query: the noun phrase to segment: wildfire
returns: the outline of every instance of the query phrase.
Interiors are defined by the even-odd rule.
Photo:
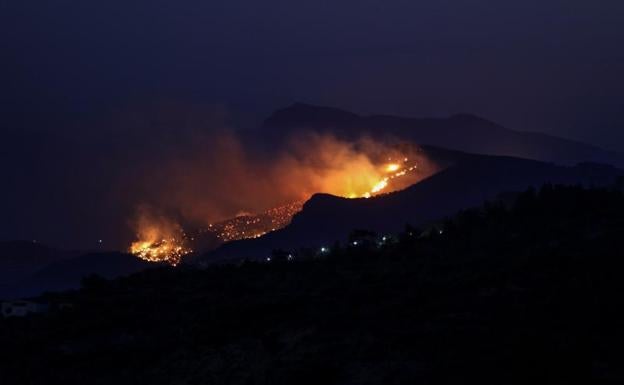
[[[393,172],[398,171],[401,167],[400,165],[395,163],[391,163],[386,166],[386,171],[389,172]]]
[[[213,222],[191,232],[192,236],[187,236],[181,226],[165,217],[142,212],[136,224],[137,240],[130,247],[131,253],[144,260],[155,262],[163,262],[176,266],[186,254],[194,252],[191,246],[201,249],[204,241],[215,242],[209,247],[216,247],[219,243],[258,237],[287,226],[295,214],[301,210],[306,199],[316,191],[351,198],[367,198],[404,188],[431,174],[436,167],[412,148],[403,151],[387,146],[363,146],[364,150],[335,141],[320,141],[329,144],[329,149],[302,161],[292,158],[280,163],[281,167],[268,170],[279,170],[268,179],[274,182],[268,190],[263,183],[256,191],[244,184],[235,189],[227,184],[227,191],[247,194],[239,203],[252,209],[269,196],[273,202],[292,202],[256,214],[232,215],[231,219]],[[240,177],[236,168],[231,171],[219,171],[221,179],[228,180],[231,173],[235,180],[250,181],[250,186],[256,186],[254,177]],[[310,146],[314,148],[326,148],[322,146]],[[232,204],[234,209],[241,209]]]
[[[388,182],[387,178],[385,178],[379,182],[372,188],[371,193],[376,193],[382,190],[387,187],[388,183]]]
[[[183,256],[192,252],[192,249],[186,247],[180,242],[174,238],[170,239],[163,239],[154,242],[150,241],[137,241],[132,244],[130,249],[131,253],[144,260],[152,262],[165,262],[174,266],[180,263]]]
[[[180,226],[162,217],[155,216],[144,209],[141,213],[137,222],[138,231],[137,236],[138,240],[132,243],[130,247],[130,252],[141,259],[152,262],[164,262],[174,266],[180,263],[182,257],[194,251],[188,245],[186,235]]]
[[[208,231],[215,233],[219,239],[225,242],[236,240],[252,238],[257,238],[267,233],[284,227],[289,224],[293,216],[302,209],[304,202],[298,201],[268,210],[258,215],[242,215],[235,218],[209,225]]]
[[[405,175],[414,171],[418,168],[418,164],[408,167],[406,165],[409,161],[408,157],[403,159],[403,164],[397,163],[390,163],[384,166],[384,170],[386,175],[372,185],[370,190],[361,195],[360,197],[369,198],[380,193],[388,187],[390,181],[397,178],[405,176]],[[350,198],[355,198],[359,196],[353,193],[348,196]]]
[[[288,225],[294,215],[302,209],[304,201],[299,201],[277,207],[256,215],[249,214],[241,215],[231,219],[212,224],[201,232],[213,232],[221,241],[226,242],[243,239],[257,238],[269,232],[280,229]],[[367,176],[370,180],[379,180],[371,186],[370,190],[363,193],[350,193],[345,197],[352,198],[362,197],[367,198],[382,193],[390,184],[391,180],[404,176],[408,173],[417,170],[417,164],[410,167],[407,166],[408,158],[404,158],[402,163],[391,163],[379,168],[382,172],[380,174],[374,173]]]

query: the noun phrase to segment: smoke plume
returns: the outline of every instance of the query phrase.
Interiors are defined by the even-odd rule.
[[[145,207],[152,207],[185,223],[204,225],[245,213],[255,213],[290,202],[305,200],[315,193],[322,192],[352,198],[364,196],[387,175],[386,164],[396,162],[407,165],[416,164],[418,168],[415,174],[390,188],[395,189],[402,188],[432,173],[436,168],[413,146],[399,146],[395,143],[380,143],[365,137],[352,142],[338,139],[331,135],[322,135],[310,132],[300,133],[287,140],[284,147],[267,153],[248,148],[231,132],[223,131],[216,134],[195,137],[191,147],[158,160],[157,164],[143,166],[138,183],[142,185],[141,215],[145,215]]]

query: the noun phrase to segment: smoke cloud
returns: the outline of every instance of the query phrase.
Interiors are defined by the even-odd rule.
[[[230,131],[222,130],[212,134],[194,136],[191,147],[186,147],[184,152],[174,152],[152,164],[144,165],[138,173],[141,177],[135,181],[143,192],[140,202],[136,202],[141,208],[139,214],[145,216],[147,207],[151,207],[183,223],[201,226],[245,213],[257,213],[286,203],[308,199],[312,194],[322,192],[347,197],[361,197],[368,192],[387,174],[386,165],[391,162],[418,165],[418,169],[411,175],[388,189],[403,188],[434,172],[436,168],[413,146],[400,145],[396,143],[380,143],[364,137],[354,141],[341,140],[331,135],[303,132],[294,135],[285,141],[284,147],[270,151],[259,151],[247,145]]]

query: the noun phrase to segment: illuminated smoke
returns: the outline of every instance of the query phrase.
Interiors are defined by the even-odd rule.
[[[434,173],[437,168],[426,159],[417,147],[396,143],[383,143],[366,138],[353,141],[340,140],[333,136],[313,133],[302,133],[287,140],[285,147],[268,154],[247,149],[233,134],[222,133],[212,136],[201,136],[194,139],[192,148],[159,161],[140,170],[140,182],[145,190],[144,202],[162,212],[173,213],[185,223],[198,228],[207,228],[220,222],[221,229],[215,233],[224,241],[256,236],[288,224],[294,212],[263,218],[238,213],[262,213],[297,202],[294,207],[298,207],[313,194],[321,192],[351,198],[368,197],[404,188]],[[143,208],[136,223],[137,240],[132,247],[132,252],[147,260],[162,260],[177,263],[183,255],[191,251],[182,227],[165,216],[148,213]],[[255,222],[268,225],[251,227]]]
[[[133,242],[130,248],[130,252],[142,259],[153,262],[165,262],[172,265],[177,265],[181,260],[183,256],[192,252],[192,250],[188,245],[186,235],[180,225],[162,216],[156,215],[153,210],[143,206],[139,211],[139,215],[135,224],[137,241]]]

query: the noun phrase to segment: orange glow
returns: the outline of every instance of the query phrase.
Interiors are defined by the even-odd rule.
[[[221,241],[226,242],[243,239],[253,238],[257,238],[267,233],[284,227],[289,224],[293,216],[302,209],[304,202],[299,201],[271,209],[256,215],[248,214],[209,225],[209,231],[215,234]]]
[[[386,171],[389,172],[394,172],[399,170],[401,166],[400,165],[395,163],[391,163],[386,166]]]
[[[371,193],[377,193],[387,187],[388,183],[388,182],[387,178],[385,178],[373,186]]]
[[[186,248],[175,239],[164,239],[157,241],[147,241],[145,240],[133,242],[130,249],[131,253],[142,259],[152,262],[164,262],[175,266],[178,264],[183,256],[191,252],[191,250]]]
[[[386,165],[384,169],[387,176],[375,175],[376,182],[371,186],[370,191],[357,195],[352,193],[347,197],[351,198],[360,197],[369,198],[383,192],[389,186],[390,182],[397,179],[405,176],[409,173],[414,173],[418,168],[417,163],[410,167],[406,164],[402,170],[402,165],[397,163],[391,163]],[[406,157],[402,159],[404,163],[408,163],[408,158]]]
[[[186,235],[180,226],[161,217],[157,217],[144,210],[137,221],[137,240],[131,244],[129,251],[136,256],[144,260],[152,262],[163,262],[174,266],[180,263],[183,256],[192,252],[192,250],[187,244]]]
[[[163,168],[151,167],[148,172],[155,176],[148,178],[162,197],[150,200],[167,212],[173,212],[186,222],[197,224],[195,230],[224,242],[257,237],[285,227],[314,193],[325,193],[352,199],[369,198],[405,188],[436,172],[438,167],[428,160],[422,151],[414,145],[402,143],[384,143],[365,138],[349,142],[327,135],[305,133],[292,138],[285,149],[264,157],[253,157],[234,137],[224,136],[208,142],[193,156],[180,157]],[[145,260],[177,265],[185,255],[193,252],[191,246],[200,249],[202,245],[186,235],[181,226],[169,218],[148,212],[141,212],[135,224],[136,238],[129,248],[132,253]]]

